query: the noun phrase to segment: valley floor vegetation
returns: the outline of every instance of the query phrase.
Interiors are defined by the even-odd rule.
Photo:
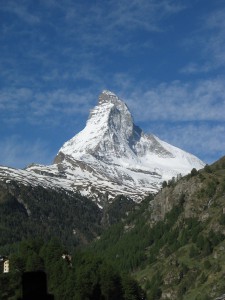
[[[6,235],[1,235],[0,248],[0,254],[9,256],[10,264],[10,272],[6,274],[0,274],[0,289],[2,293],[0,299],[17,299],[22,297],[21,284],[21,275],[25,272],[42,270],[47,274],[48,284],[48,292],[54,295],[55,299],[69,299],[86,300],[90,299],[109,300],[137,300],[142,299],[155,300],[159,299],[182,300],[213,300],[225,293],[225,184],[225,158],[199,171],[194,170],[188,175],[176,181],[166,184],[156,196],[150,195],[139,204],[131,204],[129,200],[119,196],[110,209],[108,206],[103,215],[93,213],[92,208],[86,211],[85,222],[90,214],[94,227],[90,221],[85,228],[85,223],[80,224],[78,238],[68,242],[70,231],[57,221],[57,227],[61,232],[59,237],[49,239],[50,234],[43,234],[43,240],[31,238],[28,234],[22,239],[23,232],[20,232],[20,240],[8,240]],[[66,196],[65,207],[71,201],[73,207],[69,213],[72,221],[72,211],[83,210],[88,206],[88,198],[83,202],[81,196],[77,195],[77,200],[73,202],[70,194]],[[17,203],[15,198],[6,200],[2,192],[0,196],[0,207],[4,213],[13,206],[16,212],[24,213]],[[12,222],[19,226],[17,220],[5,217],[1,219],[0,227],[4,230],[12,230]],[[54,233],[53,221],[54,215],[48,218],[49,208],[46,200],[47,217],[43,219],[45,226]],[[31,194],[34,202],[41,201],[41,197]],[[55,194],[55,203],[60,203],[60,197]],[[74,220],[73,226],[78,225],[81,220]],[[36,212],[37,220],[41,220],[41,216]],[[61,239],[64,228],[67,234]],[[63,215],[67,213],[64,207],[61,211]],[[49,191],[49,196],[54,201],[53,195]],[[45,191],[40,190],[38,195],[42,195]],[[60,214],[58,207],[55,213]],[[167,199],[167,207],[164,200]],[[7,227],[8,221],[11,227]]]

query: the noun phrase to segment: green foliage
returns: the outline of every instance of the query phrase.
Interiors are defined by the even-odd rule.
[[[189,268],[185,263],[181,263],[180,269],[181,268],[182,277],[188,273],[189,269]]]
[[[221,214],[219,220],[220,225],[223,225],[224,227],[225,223],[225,214]]]
[[[212,267],[213,272],[216,273],[221,271],[222,270],[222,266],[217,262],[215,262]]]
[[[197,240],[200,232],[203,230],[203,226],[202,226],[201,222],[198,221],[197,218],[189,218],[186,220],[187,228],[186,226],[187,233],[189,237],[190,239],[191,237],[192,242],[196,243]]]
[[[203,256],[206,256],[212,253],[213,249],[213,246],[210,240],[202,235],[199,235],[196,244],[198,248],[201,252]]]
[[[193,168],[191,171],[191,177],[198,175],[198,170],[197,172],[196,168]]]
[[[224,234],[222,234],[222,233],[218,231],[219,232],[216,232],[212,230],[210,230],[208,235],[208,239],[209,239],[212,246],[213,247],[217,246],[220,242],[222,242],[225,238]]]
[[[14,253],[10,256],[10,273],[0,275],[0,286],[2,294],[2,299],[8,299],[12,297],[20,296],[21,276],[23,272],[31,271],[35,272],[41,269],[46,272],[48,279],[48,287],[49,293],[53,294],[55,300],[67,299],[86,300],[92,299],[119,300],[137,300],[145,298],[145,294],[136,281],[128,275],[121,274],[110,264],[105,261],[101,258],[88,252],[84,252],[75,251],[72,257],[72,262],[70,263],[63,259],[62,256],[64,247],[56,239],[51,239],[47,244],[39,241],[29,239],[18,244],[18,251]]]
[[[207,163],[204,168],[204,171],[208,173],[212,173],[212,169],[211,168]]]
[[[190,258],[194,258],[198,256],[199,255],[199,251],[197,249],[193,244],[190,249],[190,250],[189,254]]]
[[[56,236],[71,249],[82,242],[88,242],[101,233],[101,223],[102,213],[92,201],[78,194],[62,191],[47,190],[41,187],[17,186],[12,184],[14,192],[14,196],[0,184],[0,226],[1,230],[0,243],[0,247],[20,241],[24,238],[36,236],[42,236],[47,242],[52,236]]]
[[[190,234],[187,228],[183,228],[180,233],[180,237],[179,242],[180,240],[180,245],[183,246],[187,244],[189,240]]]
[[[183,210],[183,207],[185,196],[182,194],[179,199],[179,201],[178,205],[175,205],[165,216],[165,220],[170,228],[171,227],[172,227],[175,223],[177,220],[179,216]]]
[[[171,253],[177,250],[181,245],[179,237],[180,233],[180,228],[174,226],[183,210],[184,195],[182,194],[178,205],[173,207],[170,212],[167,213],[165,217],[165,221],[159,221],[152,229],[146,222],[149,213],[145,206],[150,200],[142,205],[137,212],[130,214],[127,220],[128,224],[119,223],[112,226],[102,235],[100,239],[91,246],[91,250],[98,253],[117,266],[119,270],[134,271],[143,265],[147,262],[152,263],[156,260],[160,250],[166,245],[165,252]],[[142,211],[143,206],[146,208]],[[149,251],[145,250],[150,247]],[[133,215],[135,215],[135,219],[133,219]]]
[[[9,277],[7,284],[18,292],[19,280],[16,274],[33,269],[42,269],[48,274],[49,292],[53,293],[56,299],[113,299],[146,299],[144,294],[139,285],[128,274],[132,273],[146,289],[148,294],[148,299],[160,299],[164,292],[172,290],[177,299],[208,299],[207,293],[216,288],[215,294],[224,293],[224,245],[223,225],[225,225],[225,218],[222,214],[224,203],[223,183],[225,178],[225,174],[221,166],[211,166],[199,172],[195,170],[181,180],[181,184],[174,178],[169,182],[167,192],[169,199],[169,204],[176,203],[163,219],[153,224],[153,220],[159,218],[157,209],[160,204],[155,204],[151,194],[139,205],[122,196],[118,196],[113,204],[106,203],[102,214],[93,204],[93,212],[89,207],[89,202],[83,203],[83,198],[79,195],[51,195],[40,189],[34,191],[30,190],[29,199],[23,200],[29,207],[35,204],[30,217],[22,202],[18,205],[17,196],[13,197],[6,194],[0,196],[0,215],[2,210],[11,216],[13,210],[21,224],[19,226],[15,217],[3,219],[0,223],[4,231],[3,240],[8,243],[2,250],[13,252],[10,257],[14,271]],[[81,239],[87,242],[98,236],[94,243],[81,251],[74,250],[72,265],[61,259],[61,255],[66,251],[57,240],[47,240],[51,236],[56,236],[56,232],[60,240],[65,240],[66,249],[75,249]],[[15,241],[18,233],[14,236],[7,229],[9,225],[24,229],[23,234],[27,237],[44,232],[43,238],[46,242],[26,240],[19,244],[14,245],[9,241]],[[38,213],[39,204],[43,204],[43,219]],[[48,195],[50,203],[57,205],[53,212],[48,205]],[[66,225],[57,223],[59,218],[65,218]],[[101,234],[101,223],[109,227]],[[70,241],[72,227],[77,232]],[[3,293],[10,295],[12,288]],[[84,211],[84,221],[77,214],[83,215]],[[156,218],[151,217],[152,213],[156,213]],[[35,222],[28,223],[34,217]],[[58,205],[63,203],[65,209]],[[28,193],[25,188],[24,197]],[[196,175],[196,180],[190,178]],[[184,185],[185,192],[181,192]],[[66,209],[68,214],[68,221],[66,215]],[[53,230],[55,221],[57,225]],[[0,278],[0,283],[5,281]]]
[[[196,296],[195,300],[210,300],[211,299],[210,296],[203,292],[203,293],[200,294]]]
[[[199,279],[200,284],[204,284],[207,280],[208,276],[203,272]]]
[[[117,223],[129,213],[135,209],[135,205],[134,201],[122,195],[117,195],[119,196],[116,196],[113,202],[109,205],[105,205],[103,213],[102,224],[103,222],[104,226],[109,226],[113,224]]]
[[[211,181],[209,182],[208,183],[208,187],[207,185],[206,193],[209,197],[213,197],[214,196],[216,191],[217,185],[215,181]]]
[[[208,270],[211,268],[211,264],[209,260],[206,260],[204,263],[204,267],[207,271]]]
[[[169,180],[168,183],[168,187],[174,187],[176,183],[176,181],[175,177],[171,177],[173,178]]]
[[[221,282],[218,276],[224,271],[223,262],[224,258],[220,258],[223,254],[222,247],[218,248],[221,242],[224,248],[224,236],[222,232],[223,228],[219,225],[225,225],[225,220],[221,213],[224,201],[224,195],[220,193],[223,180],[218,179],[214,172],[214,167],[209,170],[197,172],[194,169],[188,178],[183,178],[181,183],[186,187],[194,181],[189,179],[190,178],[197,175],[196,184],[189,195],[188,189],[178,197],[180,189],[179,183],[174,180],[170,181],[168,191],[170,201],[176,203],[170,211],[165,215],[164,219],[152,225],[149,208],[154,206],[154,200],[153,204],[142,206],[135,212],[131,213],[125,221],[116,227],[111,227],[109,232],[102,235],[100,240],[93,246],[93,250],[98,252],[111,262],[120,270],[125,270],[128,272],[134,272],[145,287],[148,293],[148,299],[157,299],[161,297],[162,292],[173,290],[178,299],[208,299],[207,292],[211,292],[212,284],[216,285],[217,280]],[[161,280],[154,282],[153,278],[157,272],[157,269],[161,271]],[[141,259],[136,261],[136,263],[132,263],[132,258],[141,254]],[[218,262],[213,257],[212,253],[216,253]],[[216,205],[213,205],[208,201],[212,199]],[[157,203],[156,208],[153,212],[157,214]],[[209,270],[211,274],[208,281]],[[111,238],[116,233],[116,238]],[[174,274],[169,272],[174,269]],[[212,266],[209,261],[213,261]],[[203,179],[198,180],[199,176]],[[222,198],[218,199],[219,194]],[[199,182],[199,188],[196,187]]]
[[[183,299],[183,297],[187,290],[187,287],[184,281],[183,283],[179,285],[177,293],[178,299]]]
[[[221,193],[224,193],[225,191],[225,180],[223,183],[222,181],[221,188]]]
[[[162,185],[162,189],[163,188],[167,187],[167,181],[163,181]]]
[[[145,299],[145,294],[141,289],[139,285],[138,285],[136,281],[130,278],[126,275],[123,275],[122,279],[123,293],[123,299],[126,300],[132,300],[141,299]],[[114,298],[115,300],[121,298]]]

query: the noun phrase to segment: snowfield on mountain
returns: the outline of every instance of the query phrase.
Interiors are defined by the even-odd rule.
[[[7,183],[11,180],[17,181],[21,184],[47,187],[56,189],[61,188],[68,190],[80,191],[81,194],[88,196],[97,201],[100,207],[102,199],[113,199],[116,195],[121,194],[127,195],[136,201],[140,201],[144,196],[151,192],[155,193],[159,190],[164,180],[168,180],[179,175],[184,175],[190,172],[194,168],[199,169],[203,168],[205,164],[195,156],[186,152],[163,141],[152,134],[145,134],[139,127],[134,124],[132,116],[126,104],[113,93],[109,91],[104,91],[100,94],[98,103],[96,107],[92,109],[85,128],[62,146],[54,160],[53,164],[49,166],[39,165],[34,164],[28,167],[24,170],[17,170],[12,168],[0,167],[0,180]]]

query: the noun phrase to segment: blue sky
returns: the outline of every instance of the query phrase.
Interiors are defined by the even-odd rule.
[[[96,105],[99,93],[104,89],[111,90],[126,102],[134,117],[135,123],[148,133],[152,133],[170,143],[196,155],[207,163],[211,163],[225,154],[225,4],[223,0],[192,0],[188,1],[176,0],[63,0],[0,0],[0,164],[15,167],[23,167],[32,162],[50,164],[62,144],[82,129],[85,125],[90,109]]]

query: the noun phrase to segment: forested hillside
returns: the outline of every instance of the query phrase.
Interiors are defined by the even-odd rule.
[[[109,261],[113,261],[116,268],[132,273],[146,291],[149,299],[214,299],[225,292],[224,276],[225,272],[225,209],[225,158],[223,158],[212,166],[207,166],[201,171],[192,170],[191,174],[177,181],[173,180],[165,184],[164,188],[154,197],[148,197],[136,211],[128,216],[126,220],[112,227],[102,235],[100,240],[91,245],[93,250]]]
[[[53,240],[49,242],[29,240],[1,247],[2,255],[9,255],[13,271],[8,275],[4,274],[0,277],[2,286],[12,287],[5,291],[5,295],[13,294],[11,299],[15,299],[15,294],[12,290],[19,293],[20,276],[21,272],[41,269],[46,272],[49,282],[49,292],[54,294],[57,299],[63,299],[61,295],[66,295],[66,299],[146,299],[150,300],[161,299],[175,299],[198,300],[214,299],[225,292],[225,284],[224,280],[225,266],[225,156],[218,162],[199,171],[193,169],[191,173],[185,177],[165,182],[161,191],[156,195],[149,195],[139,206],[123,196],[118,197],[113,204],[107,204],[101,216],[88,209],[86,219],[99,216],[93,235],[88,237],[94,240],[90,243],[78,248],[73,247],[78,244],[65,243],[62,236],[58,235],[63,243]],[[10,200],[12,207],[17,210],[19,219],[20,214],[29,217],[29,211],[22,201],[18,202]],[[71,263],[60,258],[64,252],[68,252],[72,257]],[[7,205],[6,197],[1,196],[1,205]],[[71,218],[73,214],[71,210],[68,214]],[[68,201],[73,201],[68,194]],[[36,202],[39,198],[35,195]],[[92,230],[91,225],[87,229]],[[141,284],[142,290],[137,283]]]
[[[1,229],[0,246],[5,246],[16,241],[20,241],[24,238],[35,237],[42,237],[46,240],[52,237],[58,237],[67,247],[72,248],[81,243],[85,244],[94,238],[99,235],[101,223],[102,214],[99,208],[90,200],[80,195],[59,190],[58,191],[45,189],[41,187],[35,187],[19,185],[15,182],[11,182],[10,186],[0,183],[0,225]]]
[[[35,277],[43,270],[47,275],[48,294],[53,296],[55,300],[70,299],[80,300],[91,299],[134,300],[138,300],[145,299],[145,294],[136,281],[125,273],[120,273],[110,264],[103,260],[100,256],[83,251],[83,252],[76,250],[69,256],[64,246],[58,241],[54,239],[44,243],[41,239],[34,239],[30,240],[25,240],[13,246],[13,250],[10,256],[10,272],[7,274],[0,274],[0,288],[1,294],[0,299],[10,300],[22,298],[22,273],[27,272],[38,271]],[[36,295],[33,294],[29,299],[35,299]],[[63,254],[67,255],[63,260]],[[35,285],[32,281],[29,283]],[[27,274],[30,276],[33,274]]]
[[[100,235],[103,230],[110,225],[120,220],[125,216],[127,212],[133,209],[135,205],[133,201],[121,196],[117,196],[112,204],[106,202],[102,210],[94,202],[78,193],[69,192],[64,190],[58,190],[46,189],[42,187],[36,187],[19,185],[15,182],[11,182],[10,185],[0,182],[0,226],[1,230],[0,243],[0,247],[6,247],[12,243],[19,241],[25,238],[37,237],[41,237],[45,240],[55,237],[59,239],[67,248],[72,249],[79,245],[83,245],[88,243]]]

